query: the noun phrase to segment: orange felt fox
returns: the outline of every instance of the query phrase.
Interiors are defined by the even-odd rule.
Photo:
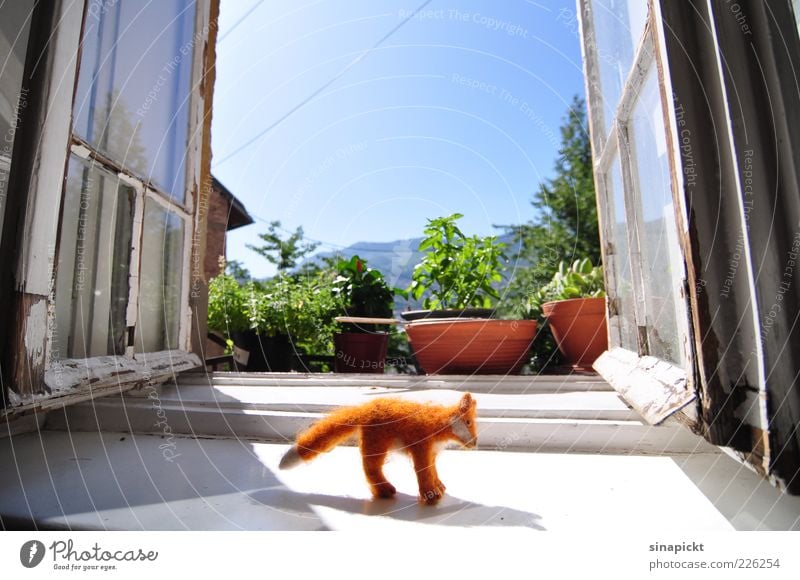
[[[383,475],[383,465],[390,449],[404,451],[411,456],[417,476],[421,501],[431,504],[436,503],[443,495],[445,487],[438,476],[435,463],[436,455],[441,444],[453,439],[466,447],[475,447],[477,440],[475,424],[476,404],[470,393],[465,393],[458,404],[450,407],[416,402],[394,398],[382,398],[357,406],[338,409],[297,436],[296,444],[284,455],[280,463],[280,469],[288,469],[330,450],[353,435],[359,436],[364,471],[374,497],[389,498],[396,494],[396,489]]]

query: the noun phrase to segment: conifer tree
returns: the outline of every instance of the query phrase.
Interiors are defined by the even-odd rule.
[[[519,250],[513,275],[510,281],[506,298],[506,310],[519,311],[526,296],[549,281],[557,270],[560,261],[570,262],[587,257],[596,265],[600,263],[601,255],[590,143],[584,101],[576,95],[561,128],[561,144],[555,166],[555,177],[540,184],[531,202],[535,212],[534,218],[527,223],[517,226],[506,226],[508,230],[513,230]]]

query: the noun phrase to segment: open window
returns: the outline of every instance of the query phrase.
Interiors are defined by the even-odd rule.
[[[597,0],[583,3],[583,24],[592,140],[604,262],[606,266],[609,309],[610,350],[597,362],[598,369],[649,419],[657,423],[695,399],[690,385],[692,353],[689,333],[685,267],[676,221],[675,182],[665,120],[667,109],[656,56],[657,37],[647,3],[636,0]],[[655,402],[651,386],[661,385],[662,395]]]
[[[581,29],[595,173],[609,304],[610,350],[595,363],[599,372],[653,424],[673,417],[735,455],[760,474],[794,493],[800,493],[800,281],[796,275],[800,248],[800,102],[796,81],[800,73],[800,44],[796,1],[660,0],[579,0]]]
[[[0,212],[11,225],[2,235],[2,257],[13,266],[0,275],[0,289],[11,306],[1,315],[10,330],[3,340],[3,380],[6,408],[17,412],[57,405],[168,378],[200,364],[192,334],[193,319],[203,337],[203,274],[191,264],[202,264],[205,196],[210,192],[208,113],[213,82],[206,77],[212,60],[217,0],[167,0],[149,3],[123,0],[112,2],[5,3],[1,5],[0,42],[8,43],[8,68],[2,68],[1,128],[12,121],[4,105],[29,92],[31,103],[20,117],[18,131],[26,137],[13,158],[0,151],[1,200],[9,190],[9,205]],[[27,27],[38,32],[26,41]]]

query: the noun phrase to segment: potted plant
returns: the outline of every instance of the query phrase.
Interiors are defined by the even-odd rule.
[[[464,214],[456,214],[429,220],[424,232],[427,236],[421,241],[418,249],[427,253],[413,271],[411,283],[403,294],[417,300],[424,297],[423,304],[424,310],[402,312],[403,318],[410,321],[429,318],[479,317],[488,318],[494,313],[490,307],[492,299],[500,298],[494,284],[503,281],[501,275],[504,245],[493,236],[481,238],[477,236],[467,237],[458,227],[456,223]]]
[[[602,266],[593,266],[589,259],[577,260],[570,266],[562,261],[551,281],[535,293],[530,299],[529,308],[532,316],[540,316],[546,320],[566,364],[571,365],[574,370],[591,370],[592,363],[608,348],[605,296]]]
[[[346,316],[364,318],[391,318],[394,299],[394,292],[388,287],[381,272],[368,267],[365,260],[356,255],[348,260],[340,260],[337,265],[338,276],[334,284]],[[377,330],[381,326],[373,324],[349,323],[344,325],[343,331],[334,334],[335,360],[335,372],[384,372],[384,368],[389,338],[388,332]]]
[[[524,363],[537,327],[536,320],[499,320],[493,318],[492,301],[500,297],[495,285],[501,281],[505,246],[494,237],[467,237],[455,223],[464,216],[459,213],[429,220],[419,250],[427,252],[415,269],[405,295],[418,299],[424,297],[423,306],[428,310],[402,314],[408,321],[406,331],[417,361],[424,371],[431,374],[481,373],[486,374],[505,374],[518,372]]]

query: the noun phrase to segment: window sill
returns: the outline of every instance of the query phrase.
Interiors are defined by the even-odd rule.
[[[138,354],[133,359],[120,356],[106,356],[83,359],[69,359],[52,362],[45,374],[45,383],[49,392],[45,394],[22,397],[9,391],[9,407],[0,413],[0,417],[35,411],[44,411],[112,394],[119,394],[138,387],[159,384],[174,378],[178,373],[202,366],[198,356],[192,353],[177,350]]]

